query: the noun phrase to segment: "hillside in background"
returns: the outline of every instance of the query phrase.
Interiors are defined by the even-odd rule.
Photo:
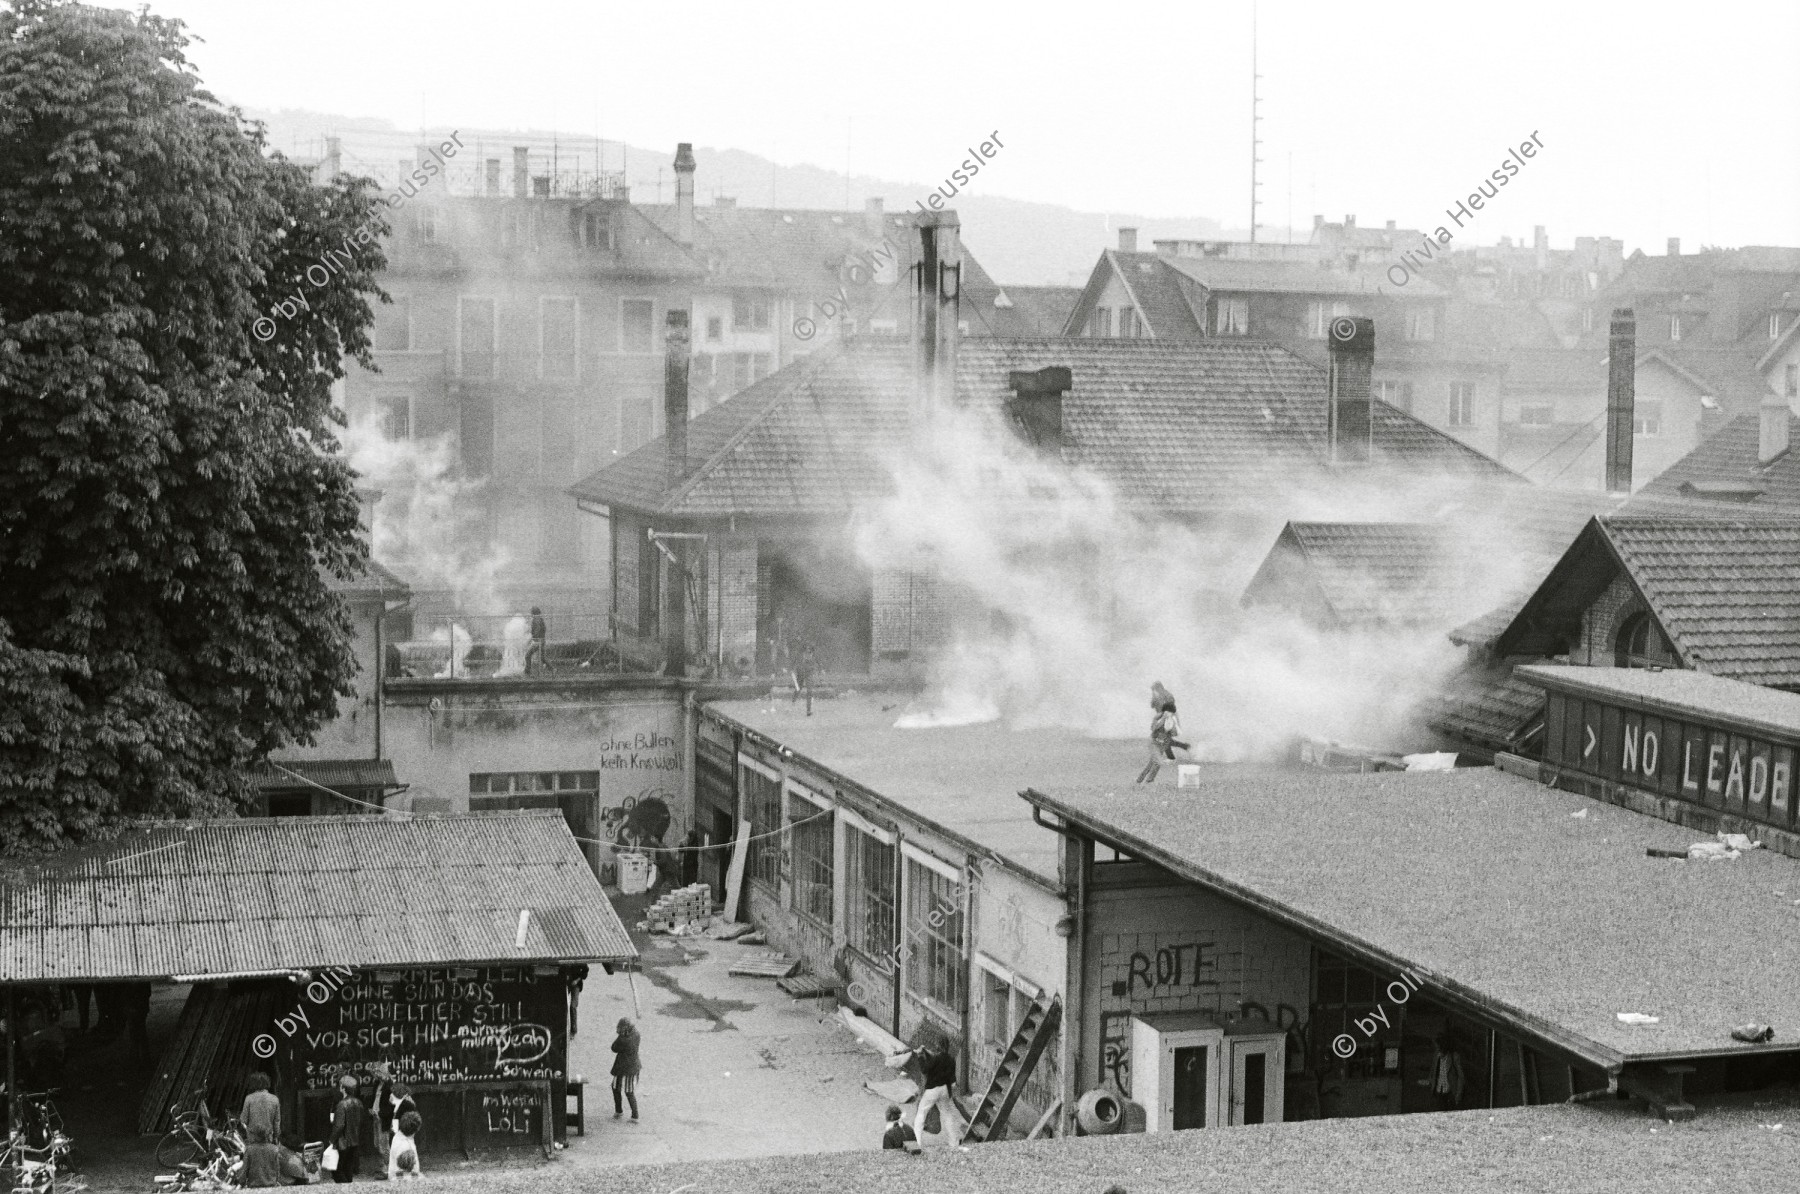
[[[1083,212],[1056,205],[983,194],[979,175],[953,205],[961,217],[964,239],[990,273],[1000,282],[1024,285],[1082,285],[1102,249],[1116,246],[1118,227],[1137,227],[1143,249],[1159,238],[1235,238],[1244,235],[1206,217],[1154,218],[1124,213]],[[810,165],[783,166],[744,150],[697,147],[697,202],[706,205],[722,195],[747,206],[861,210],[867,198],[881,197],[890,211],[910,209],[931,192],[931,185],[850,175]],[[668,202],[673,198],[673,145],[659,151],[546,131],[458,129],[462,142],[481,157],[501,157],[503,174],[510,176],[510,146],[528,143],[535,152],[554,150],[589,169],[624,170],[635,201]],[[346,170],[391,174],[399,160],[410,158],[420,135],[378,119],[345,117],[300,110],[246,111],[247,116],[265,122],[271,145],[293,157],[322,157],[327,134],[342,137]],[[1263,229],[1269,240],[1285,237],[1285,230]],[[439,139],[452,130],[434,128],[428,131]]]

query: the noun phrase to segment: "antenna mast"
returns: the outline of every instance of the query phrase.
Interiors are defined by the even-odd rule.
[[[1261,119],[1258,109],[1260,101],[1258,84],[1261,76],[1257,71],[1258,60],[1257,51],[1257,14],[1254,3],[1252,9],[1253,28],[1252,33],[1252,131],[1250,230],[1249,238],[1251,243],[1255,243],[1257,230],[1258,187],[1257,168],[1261,160],[1258,155],[1260,147],[1259,124]]]

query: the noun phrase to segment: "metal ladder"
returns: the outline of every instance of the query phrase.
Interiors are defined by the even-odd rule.
[[[1048,1006],[1034,1000],[1031,1009],[1022,1020],[962,1138],[962,1143],[986,1142],[1001,1138],[1010,1115],[1044,1049],[1055,1036],[1062,1012],[1060,999],[1054,997]]]

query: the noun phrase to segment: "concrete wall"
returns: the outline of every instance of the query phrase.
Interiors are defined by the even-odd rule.
[[[1238,1018],[1243,1003],[1257,1003],[1277,1024],[1304,1022],[1310,1004],[1312,948],[1305,939],[1258,914],[1182,881],[1146,863],[1096,864],[1089,902],[1081,1013],[1079,1091],[1101,1083],[1130,1095],[1130,1023],[1133,1013],[1204,1012],[1225,1020]],[[1290,1048],[1289,1067],[1298,1061]]]
[[[352,649],[358,668],[353,696],[338,698],[338,716],[319,731],[316,742],[309,746],[295,746],[277,753],[282,761],[305,760],[375,758],[379,753],[376,741],[377,660],[377,623],[385,606],[378,600],[353,602],[350,609],[353,634]]]

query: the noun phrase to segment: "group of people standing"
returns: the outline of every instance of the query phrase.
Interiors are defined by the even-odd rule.
[[[354,1180],[368,1152],[385,1160],[385,1166],[375,1176],[393,1180],[418,1177],[421,1173],[417,1141],[422,1121],[409,1088],[394,1078],[386,1066],[378,1064],[368,1069],[374,1088],[369,1104],[362,1099],[363,1082],[348,1072],[338,1079],[339,1100],[334,1107],[321,1170],[338,1184]],[[282,1142],[281,1105],[266,1074],[254,1073],[248,1079],[249,1090],[239,1117],[247,1144],[242,1184],[247,1187],[268,1187],[304,1183],[307,1177],[300,1156]]]

